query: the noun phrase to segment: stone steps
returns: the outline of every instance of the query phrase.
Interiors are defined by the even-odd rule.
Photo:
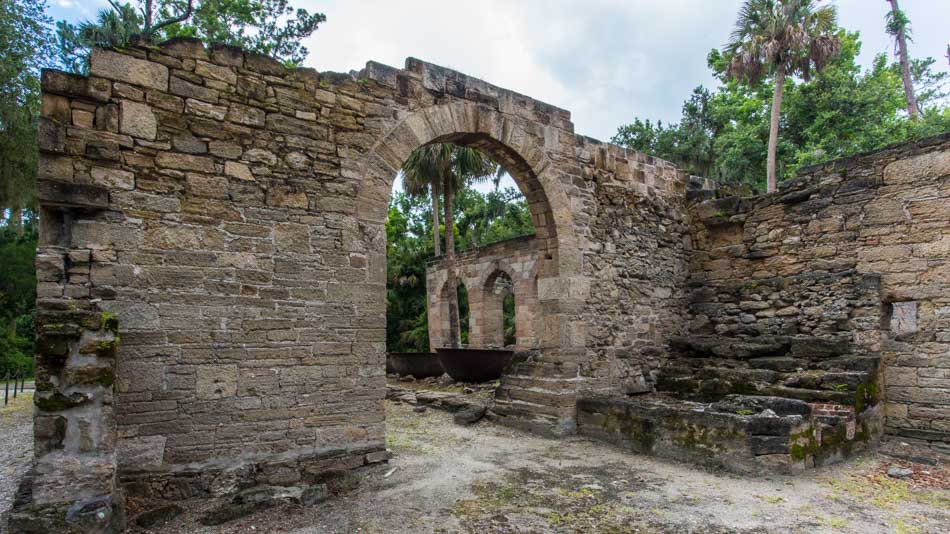
[[[855,392],[850,391],[819,390],[790,387],[779,385],[773,385],[771,386],[766,386],[758,390],[758,394],[775,396],[801,400],[808,402],[824,402],[848,405],[855,405]]]
[[[707,402],[714,402],[729,394],[768,395],[782,396],[812,402],[831,402],[854,405],[857,393],[862,386],[870,384],[875,376],[876,358],[865,357],[860,359],[850,359],[846,361],[853,365],[851,370],[840,370],[835,365],[827,369],[796,370],[789,372],[779,370],[785,365],[769,365],[767,369],[760,366],[762,362],[729,360],[718,358],[696,358],[675,360],[659,370],[656,389],[687,400]],[[767,358],[774,364],[783,357]]]
[[[506,372],[505,377],[513,377],[535,379],[569,379],[578,377],[578,367],[575,363],[571,363],[531,361],[517,362]]]
[[[558,393],[536,389],[522,388],[510,388],[503,385],[496,389],[495,402],[516,401],[524,402],[536,407],[537,414],[556,415],[573,408],[576,397],[573,392]]]

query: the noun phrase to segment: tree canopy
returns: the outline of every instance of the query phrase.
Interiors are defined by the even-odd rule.
[[[433,254],[431,203],[427,195],[413,197],[397,190],[392,197],[386,226],[387,232],[387,350],[392,351],[429,351],[427,320],[425,275],[426,263]],[[470,188],[462,188],[455,197],[454,209],[458,223],[455,229],[456,242],[461,250],[534,233],[529,210],[523,196],[515,189],[495,189],[486,193]],[[506,309],[505,325],[513,325],[513,306]],[[463,335],[465,321],[461,316]],[[464,316],[464,305],[460,312]]]
[[[878,54],[870,68],[861,68],[856,59],[861,49],[860,34],[838,28],[835,33],[840,42],[840,53],[827,64],[822,72],[807,82],[802,79],[787,79],[777,147],[777,166],[780,178],[793,176],[800,167],[879,148],[893,143],[935,134],[950,130],[950,110],[947,106],[948,73],[934,71],[934,58],[911,59],[911,70],[922,115],[917,122],[908,120],[899,64],[889,63],[886,53]],[[721,84],[715,90],[698,86],[683,104],[680,122],[669,124],[638,118],[619,128],[612,142],[672,161],[689,172],[758,190],[765,190],[767,144],[769,136],[769,114],[775,81],[769,77],[755,86],[726,76],[730,61],[721,51],[713,49],[707,57],[709,67]]]
[[[50,20],[43,14],[46,7],[45,0],[12,0],[0,2],[0,215],[6,212],[8,216],[18,220],[21,210],[33,208],[34,204],[33,186],[37,160],[37,127],[40,104],[39,81],[39,72],[52,49],[51,37],[48,27]]]
[[[35,227],[32,220],[27,220],[22,232],[10,225],[0,226],[0,377],[10,373],[22,372],[31,373],[33,366],[34,306],[36,295],[36,280],[34,263],[37,239]]]
[[[160,41],[176,37],[195,37],[207,42],[217,42],[236,46],[261,53],[290,64],[300,64],[310,52],[302,44],[302,40],[312,34],[327,19],[323,13],[310,13],[304,9],[296,9],[289,5],[289,0],[136,0],[132,3],[121,3],[110,0],[110,7],[99,11],[95,20],[73,24],[63,21],[57,22],[57,40],[60,61],[68,69],[78,72],[84,71],[89,50],[94,47],[123,47],[129,45],[135,37],[150,41]]]
[[[826,64],[840,53],[840,40],[834,32],[836,25],[836,8],[832,5],[823,5],[814,0],[745,0],[739,13],[735,28],[724,52],[728,62],[725,73],[728,78],[756,85],[769,74],[774,82],[769,125],[766,168],[768,193],[776,190],[777,184],[776,157],[781,109],[786,77],[798,75],[809,81],[813,72],[821,72]]]

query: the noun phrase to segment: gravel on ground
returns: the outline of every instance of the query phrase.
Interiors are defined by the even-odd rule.
[[[946,480],[947,467],[914,465],[915,475],[899,480],[885,476],[888,466],[909,464],[871,455],[794,477],[775,476],[752,478],[702,470],[692,466],[659,461],[582,438],[547,439],[483,421],[466,428],[453,423],[451,414],[432,409],[419,413],[407,404],[387,402],[387,445],[395,454],[389,464],[363,469],[354,475],[359,481],[350,492],[313,507],[285,504],[215,527],[198,527],[197,519],[212,506],[208,503],[189,503],[185,513],[165,525],[135,532],[206,534],[266,532],[300,534],[343,533],[492,533],[496,532],[767,533],[875,532],[938,533],[950,523],[950,487],[933,481]]]
[[[33,395],[31,390],[18,394],[16,399],[9,398],[9,403],[4,407],[0,399],[0,512],[6,512],[11,506],[18,484],[29,468],[33,453],[32,417],[33,413]]]
[[[203,500],[179,504],[185,512],[164,523],[145,529],[132,525],[129,532],[175,534],[286,533],[295,534],[348,533],[492,533],[499,532],[782,533],[895,532],[907,534],[945,532],[950,520],[950,490],[947,467],[913,464],[878,455],[867,455],[836,466],[816,469],[799,476],[742,477],[654,459],[581,438],[547,439],[484,421],[465,427],[454,424],[450,413],[431,409],[418,413],[411,405],[387,401],[387,445],[395,455],[389,463],[356,470],[344,486],[343,493],[315,506],[284,503],[217,526],[202,526],[198,520],[221,503]],[[896,466],[910,468],[915,473],[903,479],[887,477],[887,469]],[[17,471],[28,463],[28,452],[8,466]],[[4,483],[2,499],[7,503],[14,486]],[[26,430],[15,430],[28,437],[29,417],[19,419]]]

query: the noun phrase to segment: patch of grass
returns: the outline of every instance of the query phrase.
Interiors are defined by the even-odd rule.
[[[772,504],[777,504],[785,501],[784,497],[778,496],[767,496],[757,495],[757,497],[766,502]]]
[[[593,496],[599,491],[592,488],[582,488],[576,491],[572,491],[568,489],[564,488],[559,488],[557,491],[558,495],[567,498],[574,499],[578,499]]]
[[[13,399],[11,392],[9,396],[9,403],[5,406],[0,406],[0,415],[10,415],[17,413],[32,412],[33,406],[33,392],[26,392],[18,393],[17,398]]]
[[[917,534],[923,532],[922,528],[917,526],[911,525],[907,523],[900,519],[897,519],[892,522],[894,529],[895,534]]]
[[[432,422],[429,414],[419,414],[412,411],[412,407],[404,404],[387,401],[385,405],[387,425],[386,440],[387,447],[398,453],[432,454],[443,448],[450,448],[460,445],[458,439],[453,436],[438,432],[437,428]]]
[[[461,518],[470,532],[495,531],[499,520],[515,513],[523,518],[527,515],[531,526],[523,525],[530,532],[547,532],[553,530],[571,532],[630,532],[631,523],[639,519],[637,510],[623,503],[614,492],[607,488],[585,487],[587,481],[573,479],[562,470],[539,472],[522,469],[499,480],[475,482],[471,487],[475,498],[459,500],[453,510],[453,514]]]
[[[834,490],[828,497],[840,501],[842,495],[887,510],[897,510],[902,503],[913,502],[936,507],[950,507],[950,497],[940,492],[921,490],[914,490],[907,482],[890,478],[882,474],[870,476],[851,476],[841,479],[827,479],[822,482]]]
[[[828,527],[838,529],[842,529],[847,526],[847,522],[845,519],[838,517],[819,517],[819,521],[824,525]]]

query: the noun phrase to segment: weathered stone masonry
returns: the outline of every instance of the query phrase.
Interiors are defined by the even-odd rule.
[[[89,78],[45,71],[38,189],[43,224],[38,261],[38,366],[33,493],[26,509],[37,531],[89,531],[121,527],[123,496],[175,498],[225,494],[252,485],[304,487],[319,483],[326,472],[385,460],[383,396],[385,392],[385,219],[393,178],[410,151],[429,142],[448,141],[483,149],[511,172],[529,202],[535,230],[527,296],[533,312],[523,343],[534,348],[533,356],[508,373],[497,393],[492,415],[509,424],[554,433],[574,432],[579,397],[648,393],[668,383],[694,338],[723,348],[723,338],[749,336],[756,327],[778,337],[780,311],[794,304],[802,335],[849,332],[848,357],[884,353],[888,423],[893,430],[945,441],[947,328],[947,240],[948,149],[946,139],[865,158],[843,175],[839,167],[820,168],[798,193],[720,207],[733,228],[723,235],[707,224],[701,208],[688,209],[687,177],[671,164],[573,134],[569,112],[413,58],[401,70],[370,62],[364,70],[346,75],[285,68],[269,58],[180,39],[155,47],[93,52]],[[735,268],[734,277],[799,279],[787,305],[758,292],[769,308],[729,301],[723,271]],[[916,301],[916,330],[892,341],[871,318],[875,297],[887,304]],[[827,292],[808,290],[814,270],[827,271]],[[839,256],[856,260],[853,266],[816,269]],[[776,274],[774,264],[788,261],[796,267]],[[902,271],[888,254],[910,258]],[[845,290],[843,312],[834,295]],[[823,249],[833,233],[837,249]],[[736,252],[731,265],[717,261]]]
[[[794,388],[822,390],[827,401],[845,402],[881,359],[883,372],[872,388],[886,399],[886,428],[906,440],[929,442],[946,450],[950,437],[950,243],[950,136],[944,135],[802,170],[797,179],[784,183],[776,195],[754,199],[722,199],[698,205],[693,215],[698,243],[693,258],[691,313],[693,344],[707,342],[714,351],[725,338],[739,343],[756,337],[773,345],[772,352],[759,359],[760,368],[786,372],[799,368],[813,371],[790,378],[773,392],[787,394]]]
[[[249,484],[308,485],[323,471],[384,459],[384,222],[391,185],[399,166],[413,149],[432,141],[451,141],[483,149],[508,168],[527,197],[537,231],[537,361],[527,362],[496,409],[501,418],[559,432],[571,431],[578,378],[607,382],[609,365],[596,369],[589,364],[585,308],[591,294],[587,258],[594,248],[588,222],[597,215],[593,181],[611,182],[645,195],[681,196],[686,181],[672,166],[654,167],[653,160],[574,135],[568,112],[457,73],[411,59],[403,71],[373,63],[352,76],[287,69],[269,59],[229,48],[179,40],[155,47],[93,52],[88,79],[51,71],[44,73],[41,170],[38,179],[43,221],[38,306],[42,314],[78,309],[89,315],[63,336],[71,355],[52,362],[41,348],[40,371],[51,376],[38,400],[38,421],[60,421],[36,427],[45,449],[37,451],[32,507],[53,521],[68,515],[79,531],[120,512],[117,484],[133,496],[219,494]],[[71,380],[85,332],[103,312],[117,316],[119,338],[114,387],[103,382],[67,406],[41,402],[46,395],[72,396],[82,388]],[[102,444],[90,448],[77,436],[90,425],[101,425]],[[102,469],[70,468],[94,462]],[[545,388],[529,387],[543,378]]]
[[[503,302],[504,294],[495,287],[500,277],[506,277],[515,300],[515,348],[519,350],[530,350],[538,347],[538,328],[537,267],[539,263],[535,236],[526,236],[480,247],[457,254],[455,262],[458,282],[466,287],[469,307],[469,345],[473,347],[504,347]],[[434,348],[448,346],[447,338],[449,329],[447,295],[451,288],[447,287],[448,265],[444,259],[432,261],[427,269],[426,287],[431,289],[428,293],[428,313],[430,346]]]

